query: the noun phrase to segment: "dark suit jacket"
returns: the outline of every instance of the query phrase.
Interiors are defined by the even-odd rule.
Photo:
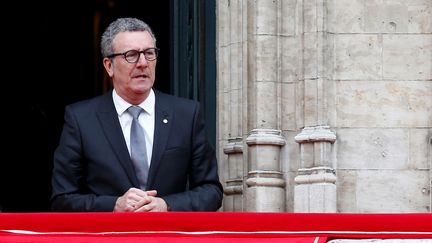
[[[54,164],[52,181],[53,191],[51,199],[53,211],[112,211],[118,197],[122,195],[131,187],[139,188],[139,184],[135,174],[112,98],[112,91],[104,95],[67,106],[65,110],[65,122],[59,145],[54,154]],[[221,206],[222,198],[222,187],[219,181],[215,152],[207,142],[198,102],[172,96],[155,91],[156,102],[155,107],[155,126],[153,150],[148,180],[148,190],[156,189],[159,196],[163,198],[173,211],[215,211]],[[165,118],[168,123],[163,122]]]

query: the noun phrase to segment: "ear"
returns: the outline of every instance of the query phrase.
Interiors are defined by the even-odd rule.
[[[111,77],[113,76],[113,64],[111,59],[106,57],[104,57],[103,62],[104,67],[106,71],[110,78]]]

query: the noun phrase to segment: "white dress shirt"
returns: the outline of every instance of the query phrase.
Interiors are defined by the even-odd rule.
[[[154,133],[155,119],[155,95],[153,90],[151,90],[149,95],[145,101],[138,105],[143,109],[139,117],[139,121],[140,125],[144,128],[147,154],[148,158],[149,166],[151,161],[153,144]],[[124,137],[130,154],[130,137],[131,125],[133,118],[127,110],[131,105],[118,95],[114,89],[112,94],[114,103],[118,116],[123,132]]]

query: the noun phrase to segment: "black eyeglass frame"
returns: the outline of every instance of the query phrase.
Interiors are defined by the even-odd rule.
[[[141,56],[141,52],[143,54],[145,59],[148,61],[153,61],[157,59],[158,58],[159,50],[161,49],[157,48],[148,48],[146,49],[141,51],[135,50],[129,50],[125,52],[121,53],[115,53],[107,56],[107,58],[113,58],[117,56],[123,56],[124,59],[129,63],[137,63],[139,60]],[[128,53],[132,53],[130,52],[136,52],[138,55],[135,61],[132,61],[128,60],[127,55]],[[155,52],[155,57],[153,58],[148,58],[146,54],[147,50],[148,52],[150,50],[154,50]]]

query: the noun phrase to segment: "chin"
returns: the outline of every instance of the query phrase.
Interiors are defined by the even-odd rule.
[[[136,93],[142,94],[146,94],[149,93],[150,89],[151,91],[152,86],[144,85],[146,86],[142,86],[135,88],[137,89],[134,89]]]

